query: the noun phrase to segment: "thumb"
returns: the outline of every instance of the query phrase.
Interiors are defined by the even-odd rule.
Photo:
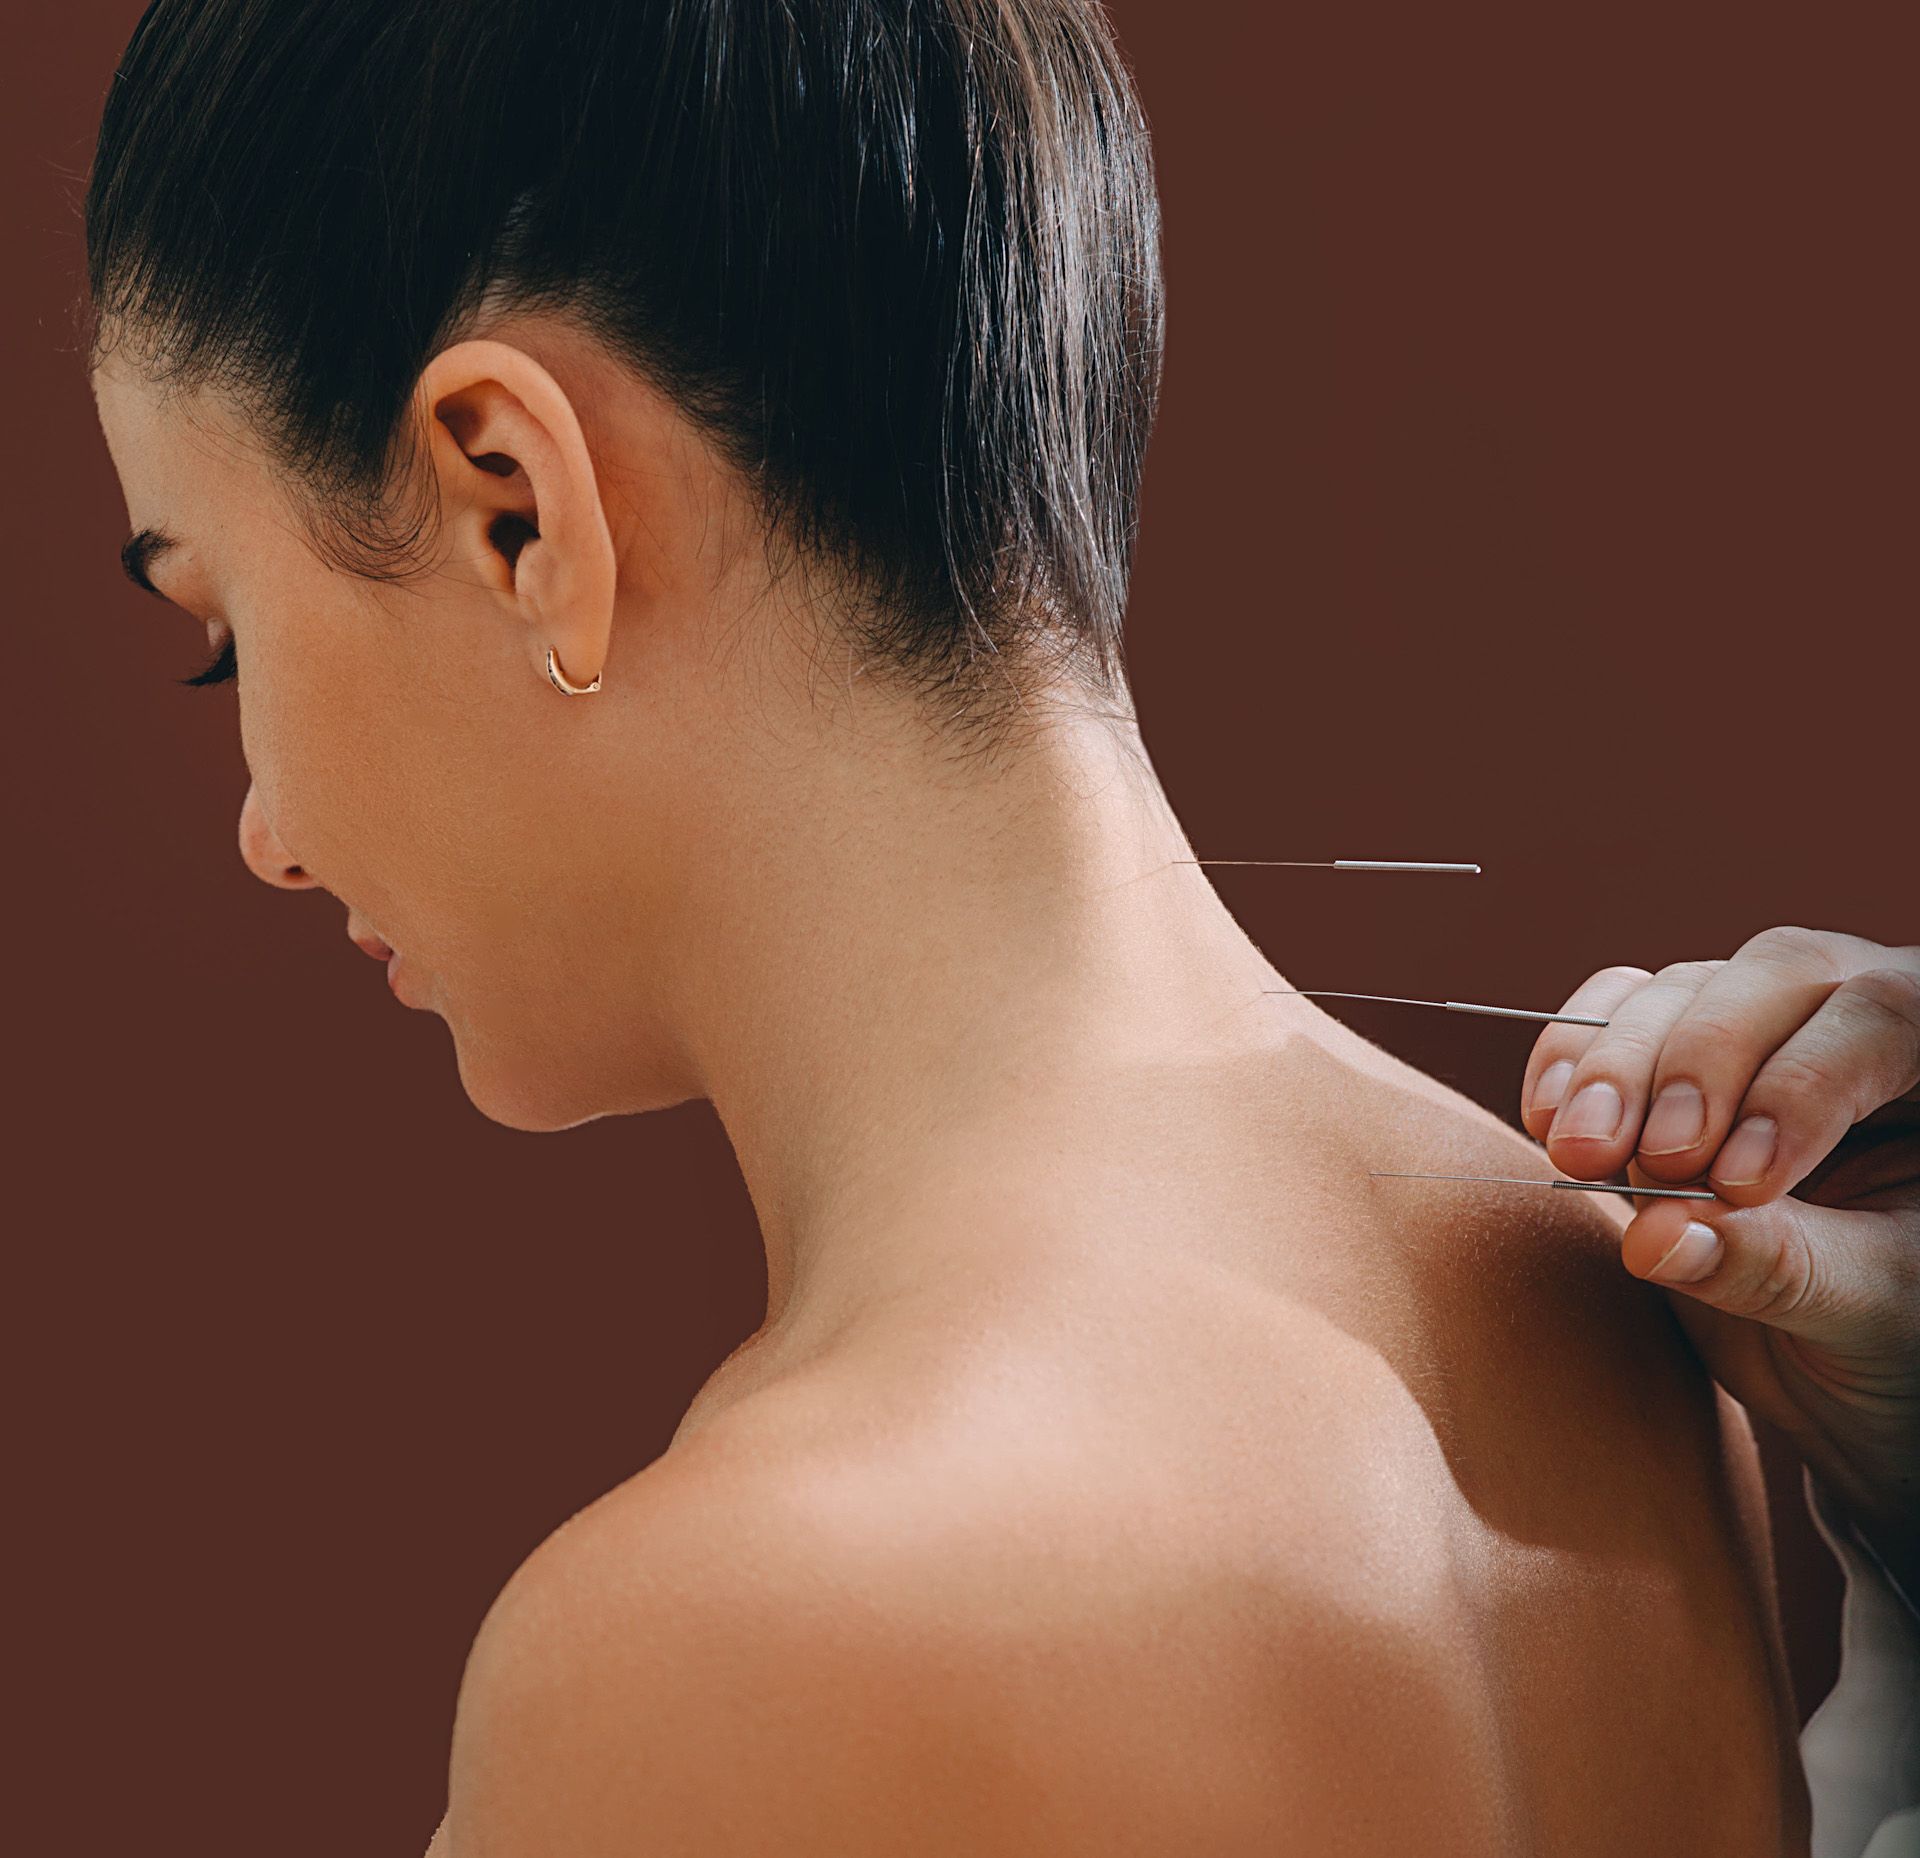
[[[1638,1212],[1622,1234],[1622,1260],[1632,1273],[1728,1313],[1771,1325],[1836,1354],[1873,1362],[1920,1363],[1920,1248],[1895,1212],[1831,1208],[1783,1196],[1760,1205],[1736,1208],[1719,1201],[1656,1200]]]

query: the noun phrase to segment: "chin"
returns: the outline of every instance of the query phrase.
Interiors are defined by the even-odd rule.
[[[475,1109],[500,1126],[528,1133],[551,1133],[573,1128],[605,1117],[671,1108],[702,1093],[667,1081],[640,1078],[631,1053],[623,1054],[618,1076],[612,1076],[581,1052],[504,1047],[496,1040],[475,1037],[449,1020],[460,1084]]]

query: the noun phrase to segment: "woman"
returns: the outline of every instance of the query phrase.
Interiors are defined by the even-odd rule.
[[[710,1098],[734,1143],[768,1247],[768,1320],[703,1388],[665,1457],[558,1529],[494,1603],[469,1659],[454,1737],[445,1858],[632,1852],[1751,1852],[1803,1849],[1808,1828],[1751,1435],[1660,1300],[1620,1269],[1621,1221],[1595,1197],[1371,1181],[1372,1168],[1541,1175],[1528,1138],[1291,997],[1197,870],[1135,727],[1118,645],[1163,324],[1147,132],[1092,0],[660,0],[655,4],[160,0],[125,54],[87,199],[95,396],[134,530],[128,571],[203,623],[242,699],[244,856],[272,884],[331,892],[404,1001],[445,1020],[473,1103],[529,1132]],[[1619,1139],[1569,1122],[1552,1156],[1572,1168]]]

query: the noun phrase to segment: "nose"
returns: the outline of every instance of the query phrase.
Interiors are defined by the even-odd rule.
[[[264,882],[276,887],[294,890],[320,887],[319,882],[294,861],[267,820],[254,786],[250,783],[239,818],[238,837],[241,854],[250,871]]]

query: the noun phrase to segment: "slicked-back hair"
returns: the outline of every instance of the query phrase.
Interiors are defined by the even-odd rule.
[[[871,669],[898,674],[961,726],[997,730],[1027,666],[1069,666],[1085,688],[1124,690],[1121,626],[1133,558],[1143,458],[1158,401],[1164,326],[1158,205],[1146,121],[1098,0],[154,0],[131,37],[108,95],[84,202],[88,290],[79,307],[89,368],[134,333],[144,373],[164,388],[217,387],[245,409],[269,459],[302,491],[313,545],[336,569],[401,582],[419,569],[437,501],[420,488],[424,435],[408,416],[420,371],[482,311],[564,311],[693,420],[751,491],[770,553],[830,562],[845,581],[853,645]]]

